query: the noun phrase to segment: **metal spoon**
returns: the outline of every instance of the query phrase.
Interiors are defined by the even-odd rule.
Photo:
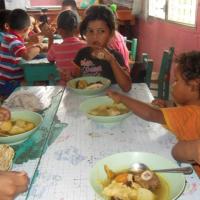
[[[191,174],[193,172],[193,168],[191,167],[182,167],[178,168],[174,168],[166,169],[162,169],[150,170],[154,172],[159,172],[174,173],[178,173]],[[133,172],[138,173],[142,172],[142,171],[150,169],[144,164],[142,163],[133,163],[131,166],[130,170]]]

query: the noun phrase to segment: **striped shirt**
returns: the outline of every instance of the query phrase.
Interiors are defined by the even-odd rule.
[[[3,38],[3,40],[1,44],[0,55],[0,84],[2,84],[4,85],[6,81],[17,80],[19,80],[23,78],[23,71],[22,69],[18,64],[22,54],[26,49],[23,39],[14,33],[9,33],[11,34],[5,34]]]
[[[76,37],[67,37],[69,38],[65,38],[61,44],[53,44],[48,52],[48,56],[47,57],[50,62],[55,62],[57,67],[59,71],[61,71],[65,70],[65,73],[68,73],[67,80],[71,79],[72,77],[71,75],[75,73],[77,69],[73,61],[78,51],[82,48],[86,46],[86,43],[78,38]],[[62,75],[61,78],[62,80]]]

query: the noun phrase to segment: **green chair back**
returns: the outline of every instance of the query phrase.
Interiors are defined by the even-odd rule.
[[[26,84],[30,86],[34,85],[35,82],[40,81],[48,81],[48,85],[55,85],[56,83],[56,81],[60,80],[59,73],[56,68],[55,64],[51,63],[32,64],[27,64],[25,63],[20,65],[24,68],[24,73],[25,81],[28,83]]]
[[[153,68],[153,60],[148,57],[150,56],[146,53],[142,53],[142,63],[144,63],[145,69],[146,70],[145,81],[148,87],[150,88],[151,83],[151,79]]]
[[[163,52],[162,62],[161,63],[160,70],[158,78],[158,98],[161,98],[167,100],[169,99],[169,95],[170,81],[170,74],[171,68],[174,52],[174,47],[170,47],[170,49]]]

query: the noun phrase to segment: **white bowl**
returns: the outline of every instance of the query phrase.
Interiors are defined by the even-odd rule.
[[[129,169],[132,164],[135,163],[142,163],[146,164],[150,169],[153,169],[175,168],[179,167],[179,166],[171,161],[163,157],[156,154],[143,152],[122,152],[124,153],[120,153],[114,154],[103,159],[97,162],[93,168],[92,169],[90,175],[90,183],[95,192],[97,193],[100,198],[101,199],[105,199],[105,197],[102,192],[103,191],[103,187],[102,183],[108,178],[104,169],[104,165],[107,165],[112,171],[117,172],[118,172]],[[185,186],[185,178],[183,174],[177,173],[160,173],[159,175],[166,181],[169,187],[169,199],[172,200],[177,199],[181,194],[184,190]]]
[[[23,142],[29,138],[39,127],[41,123],[43,120],[42,116],[39,114],[38,113],[26,110],[17,110],[15,111],[11,111],[11,119],[14,120],[20,119],[23,120],[31,122],[35,124],[35,128],[32,129],[32,130],[24,132],[24,133],[13,135],[8,136],[4,137],[0,136],[0,144],[6,144],[15,145]]]

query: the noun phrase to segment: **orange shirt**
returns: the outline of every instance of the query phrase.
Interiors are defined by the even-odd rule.
[[[190,106],[183,106],[167,108],[162,108],[161,110],[164,116],[166,123],[167,128],[175,134],[179,140],[184,140],[186,141],[191,140],[200,139],[200,106],[192,105],[188,105]]]

